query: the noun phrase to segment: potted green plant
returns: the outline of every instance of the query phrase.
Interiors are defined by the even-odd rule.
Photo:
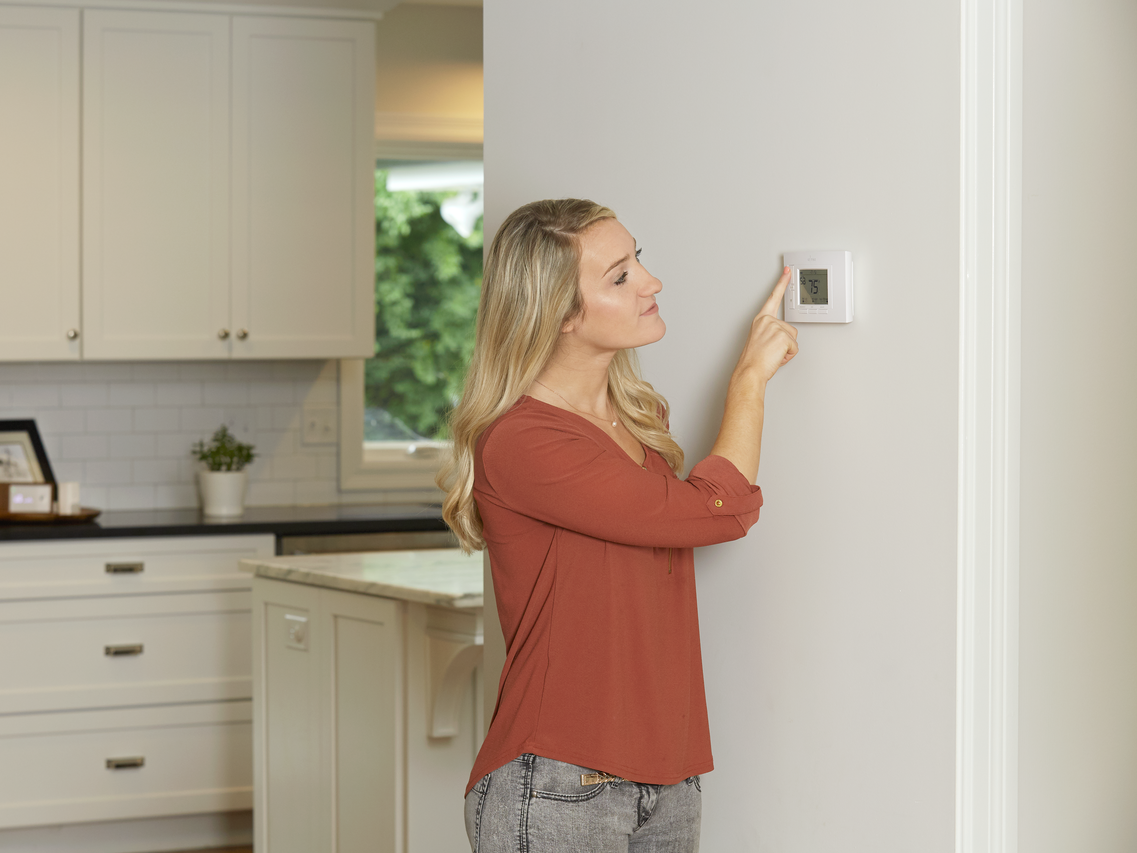
[[[192,454],[206,467],[198,472],[198,483],[204,515],[215,517],[236,517],[243,513],[247,479],[246,467],[256,456],[254,446],[240,442],[228,429],[224,424],[213,435],[209,443],[200,440],[192,447]]]

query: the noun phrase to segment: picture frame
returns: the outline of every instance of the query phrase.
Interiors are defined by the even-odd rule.
[[[26,483],[37,484],[50,483],[54,485],[55,479],[39,432],[34,420],[0,420],[0,483]]]

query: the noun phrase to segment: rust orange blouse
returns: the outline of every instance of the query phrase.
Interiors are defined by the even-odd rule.
[[[701,660],[692,548],[740,538],[758,518],[763,496],[727,459],[713,455],[696,464],[685,481],[677,478],[660,455],[649,449],[643,468],[603,431],[575,414],[526,396],[485,431],[476,445],[474,495],[482,520],[507,654],[492,722],[474,766],[466,792],[483,776],[525,752],[584,766],[644,783],[671,784],[713,768]]]

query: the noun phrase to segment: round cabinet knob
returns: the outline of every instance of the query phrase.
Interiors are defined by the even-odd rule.
[[[228,339],[230,335],[230,330],[222,328],[224,329],[219,330],[218,334],[218,338],[222,340]]]
[[[68,340],[74,340],[78,339],[79,335],[79,330],[72,328],[67,331],[66,336]]]
[[[247,339],[249,332],[245,329],[241,329],[236,333],[236,337],[240,340],[244,340]]]

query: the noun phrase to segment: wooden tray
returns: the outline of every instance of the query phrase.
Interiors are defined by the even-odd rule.
[[[101,510],[82,506],[77,513],[66,515],[51,513],[20,513],[14,514],[0,513],[0,523],[15,524],[40,523],[51,524],[84,523],[92,520],[101,514]]]

